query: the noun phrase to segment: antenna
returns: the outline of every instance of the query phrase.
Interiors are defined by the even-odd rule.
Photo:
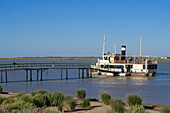
[[[141,55],[142,43],[141,45],[142,41],[142,37],[140,35],[140,57]]]
[[[104,35],[103,46],[103,54],[104,56],[105,48],[105,33]]]

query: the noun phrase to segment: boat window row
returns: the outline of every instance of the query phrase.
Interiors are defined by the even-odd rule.
[[[148,65],[148,67],[146,68],[151,69],[157,69],[157,65]],[[143,69],[145,69],[145,65],[143,65]]]
[[[122,65],[101,65],[101,68],[124,68],[124,66]]]

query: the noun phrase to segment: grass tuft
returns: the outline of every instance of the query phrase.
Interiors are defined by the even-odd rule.
[[[111,98],[110,94],[106,93],[102,93],[101,96],[102,101],[105,105],[109,105],[109,100],[110,102]]]
[[[141,97],[135,94],[131,95],[127,95],[126,98],[126,102],[127,102],[129,106],[141,105],[142,101]]]

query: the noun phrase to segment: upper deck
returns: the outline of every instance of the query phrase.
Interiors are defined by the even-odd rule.
[[[110,62],[108,63],[119,63],[123,64],[121,63],[126,64],[147,64],[145,63],[150,64],[157,64],[157,58],[154,56],[134,56],[126,55],[122,55],[119,53],[111,53],[107,52],[109,53],[104,53],[103,58],[103,60],[106,60]]]

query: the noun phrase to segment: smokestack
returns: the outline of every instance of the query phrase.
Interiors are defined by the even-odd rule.
[[[122,55],[121,60],[125,60],[126,50],[126,46],[124,45],[122,45],[121,49],[121,53]]]

